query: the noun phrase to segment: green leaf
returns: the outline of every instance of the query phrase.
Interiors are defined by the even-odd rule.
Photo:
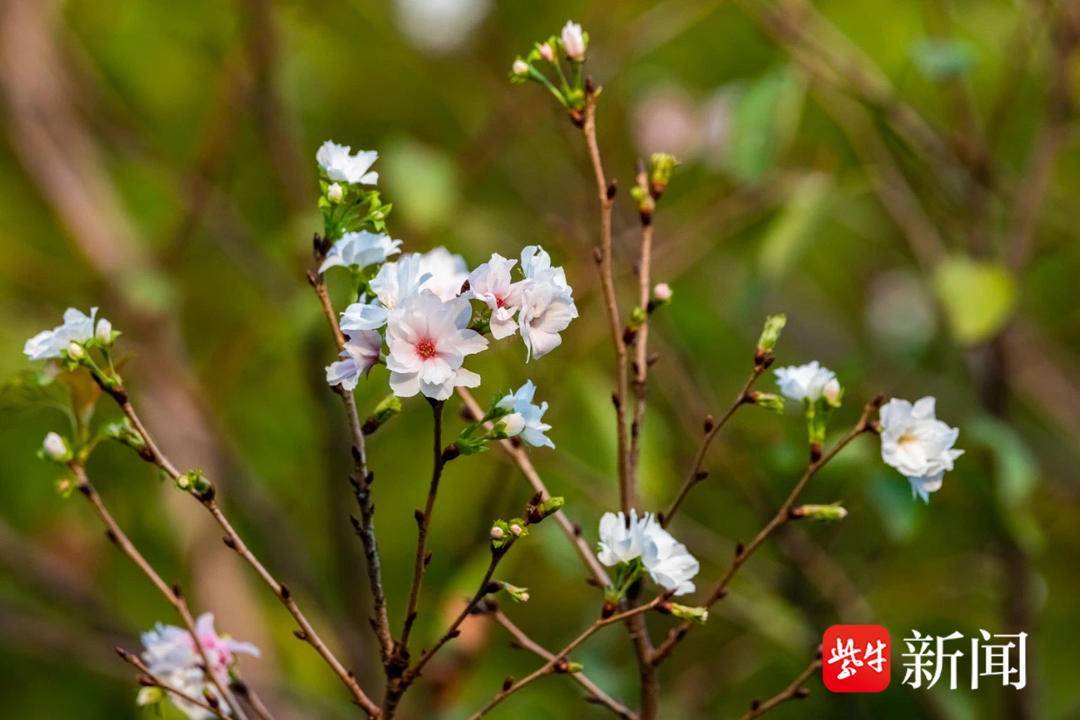
[[[936,269],[933,280],[935,291],[948,319],[954,336],[961,344],[976,344],[997,334],[1009,319],[1015,306],[1017,295],[1016,283],[1012,275],[1003,265],[990,261],[977,260],[961,255],[944,260]]]
[[[791,136],[798,122],[806,89],[799,75],[789,65],[770,71],[745,85],[739,95],[733,112],[727,168],[740,181],[754,183],[759,182],[773,165],[778,155]]]
[[[812,172],[805,175],[797,181],[785,205],[767,231],[760,250],[759,261],[762,272],[768,279],[775,280],[783,276],[795,264],[818,224],[831,193],[833,181],[828,174]]]

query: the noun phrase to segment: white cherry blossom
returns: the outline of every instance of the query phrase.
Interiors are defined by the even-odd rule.
[[[778,385],[782,394],[795,401],[807,401],[814,402],[820,399],[828,386],[836,380],[834,372],[820,365],[819,361],[813,361],[805,365],[780,368],[775,371]],[[839,386],[835,385],[837,392]],[[830,391],[835,390],[830,386]]]
[[[657,522],[652,522],[643,527],[644,537],[642,545],[642,561],[650,576],[655,582],[678,596],[693,592],[696,585],[691,581],[697,574],[700,568],[698,560],[690,554],[685,545],[679,542]]]
[[[606,566],[611,567],[621,563],[627,563],[641,557],[646,535],[646,529],[655,522],[649,513],[639,518],[634,508],[629,511],[629,518],[621,512],[615,513],[606,513],[601,517],[599,525],[599,551],[597,555],[598,560]]]
[[[893,398],[880,409],[881,433],[881,453],[883,461],[896,469],[909,480],[913,493],[928,502],[929,494],[941,489],[944,473],[953,469],[954,462],[965,451],[952,448],[958,437],[959,430],[935,418],[935,398],[927,396],[918,400],[913,404],[906,400]]]
[[[359,151],[355,154],[351,154],[351,147],[340,145],[328,140],[321,145],[316,154],[316,161],[330,180],[347,182],[351,184],[374,185],[378,182],[378,173],[369,170],[378,157],[377,151]]]
[[[519,435],[523,442],[534,447],[544,446],[554,448],[554,444],[545,434],[552,427],[541,420],[548,407],[546,400],[539,405],[533,403],[536,387],[529,379],[516,392],[506,395],[497,402],[496,406],[511,413],[502,419],[507,428],[505,432],[509,436]],[[517,432],[511,432],[510,428],[516,429],[520,426]],[[514,415],[519,417],[511,420]]]
[[[420,393],[431,399],[442,400],[449,398],[456,386],[475,387],[480,384],[480,376],[462,367],[464,357],[485,350],[489,342],[476,332],[467,327],[472,314],[467,298],[457,298],[444,302],[431,291],[424,290],[390,312],[387,325],[386,338],[390,352],[385,361],[391,373],[390,385],[394,393],[400,397],[410,397]]]
[[[63,315],[63,324],[51,330],[42,331],[25,342],[24,353],[30,360],[43,360],[57,358],[73,343],[85,343],[95,337],[95,319],[98,308],[92,307],[88,316],[75,308],[68,308]],[[103,318],[96,323],[100,327],[106,328],[111,336],[112,324]]]
[[[380,334],[373,330],[357,330],[348,332],[349,337],[340,353],[340,359],[326,368],[326,380],[331,387],[341,385],[343,389],[350,392],[354,390],[361,376],[378,362],[382,341]]]
[[[320,267],[318,272],[323,273],[333,266],[362,268],[385,262],[388,258],[400,252],[399,248],[402,241],[391,238],[386,234],[362,231],[346,233],[334,243]]]
[[[560,335],[578,315],[576,307],[569,294],[550,281],[528,281],[521,290],[521,305],[518,315],[518,328],[526,348],[526,363],[532,358],[539,358],[551,351],[561,343]]]
[[[462,287],[468,278],[468,268],[463,256],[450,253],[446,248],[440,246],[420,256],[420,273],[428,274],[429,278],[422,284],[422,289],[429,290],[444,301],[457,297],[461,294]]]
[[[490,326],[492,336],[496,339],[501,339],[513,334],[517,329],[514,316],[521,301],[521,293],[523,282],[513,283],[511,276],[511,269],[518,261],[505,258],[495,252],[490,259],[473,270],[468,277],[471,296],[485,303],[491,311]]]

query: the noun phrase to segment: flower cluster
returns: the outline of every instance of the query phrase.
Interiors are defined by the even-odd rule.
[[[523,57],[516,57],[511,68],[511,80],[517,84],[532,80],[545,86],[564,107],[571,111],[580,110],[584,104],[585,93],[582,77],[582,67],[586,59],[589,36],[578,23],[567,21],[558,37],[552,36],[542,42],[535,43],[533,49]],[[555,73],[554,81],[539,68],[549,66]],[[569,64],[569,74],[564,69],[560,54]]]
[[[911,483],[913,494],[928,502],[929,494],[941,489],[944,472],[952,470],[954,462],[965,451],[953,448],[960,430],[937,419],[935,413],[935,397],[923,397],[913,404],[906,400],[893,398],[880,409],[881,433],[881,453],[883,461],[900,471]]]
[[[609,567],[619,566],[622,570],[616,589],[620,595],[636,578],[642,569],[658,584],[678,596],[693,592],[695,588],[693,581],[699,570],[699,564],[696,558],[648,513],[639,518],[632,508],[628,517],[621,513],[605,513],[599,522],[599,551],[597,557],[602,564]]]
[[[142,635],[144,650],[142,657],[151,675],[169,686],[194,698],[212,698],[212,704],[227,714],[228,708],[207,674],[204,662],[189,632],[183,628],[159,623],[151,630]],[[236,653],[243,653],[258,657],[260,652],[253,644],[234,640],[215,631],[213,614],[207,613],[200,616],[196,623],[196,635],[211,665],[210,671],[218,678],[226,678],[236,662]],[[194,720],[216,717],[213,713],[171,692],[169,698],[177,708]],[[148,698],[143,698],[144,704],[159,699],[160,695],[152,695]]]
[[[463,366],[466,357],[488,349],[487,332],[497,341],[519,332],[526,349],[526,360],[542,357],[560,344],[561,334],[578,314],[563,268],[553,266],[549,254],[538,246],[527,246],[520,253],[520,279],[514,279],[512,271],[519,261],[496,254],[470,272],[464,258],[440,247],[426,253],[399,254],[401,243],[380,230],[388,206],[381,205],[380,223],[355,208],[371,201],[371,193],[359,193],[345,209],[330,201],[323,203],[327,232],[342,231],[325,253],[318,272],[322,273],[336,267],[349,269],[357,284],[357,300],[341,314],[340,326],[347,339],[338,360],[326,368],[327,383],[352,392],[361,377],[382,360],[390,371],[390,388],[400,398],[421,394],[433,400],[447,400],[456,387],[477,387],[481,377]],[[367,171],[376,156],[372,152],[349,156],[349,149],[327,142],[316,155],[325,177],[355,184],[374,183],[378,176]],[[515,413],[530,441],[549,445],[539,413]]]

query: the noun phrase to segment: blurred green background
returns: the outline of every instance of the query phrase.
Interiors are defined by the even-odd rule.
[[[616,504],[609,348],[590,255],[597,228],[594,190],[580,136],[540,88],[509,85],[509,62],[572,17],[591,33],[589,71],[604,87],[598,119],[607,172],[629,188],[636,158],[663,149],[684,161],[658,211],[654,278],[672,283],[676,299],[656,316],[642,495],[647,510],[667,505],[698,447],[702,417],[723,407],[743,380],[764,314],[788,313],[778,364],[822,360],[848,388],[834,428],[843,429],[872,394],[937,395],[939,416],[958,427],[965,454],[928,506],[912,500],[906,481],[880,461],[875,440],[859,440],[809,486],[807,501],[843,501],[852,514],[840,525],[792,527],[751,561],[713,617],[662,670],[665,718],[738,717],[753,698],[771,696],[805,666],[824,627],[840,621],[882,623],[898,640],[911,632],[1029,631],[1028,691],[905,689],[899,667],[883,695],[831,696],[814,679],[811,699],[775,710],[775,718],[1078,718],[1080,392],[1075,195],[1080,186],[1074,106],[1080,14],[1074,2],[984,0],[719,2],[703,0],[543,3],[482,0],[140,2],[136,0],[0,1],[0,254],[0,374],[8,382],[0,406],[0,692],[7,717],[136,718],[132,674],[111,652],[156,620],[174,622],[170,610],[108,542],[82,502],[57,496],[56,469],[34,458],[45,431],[63,428],[63,416],[19,390],[25,338],[57,323],[64,307],[98,305],[124,334],[132,394],[176,461],[207,470],[253,546],[290,585],[369,687],[378,687],[360,546],[349,527],[348,454],[342,413],[321,376],[334,351],[304,274],[317,218],[313,152],[324,139],[380,150],[380,186],[395,207],[389,225],[411,251],[445,244],[474,263],[540,242],[566,267],[582,313],[556,352],[524,368],[518,342],[504,343],[469,365],[482,373],[481,402],[531,376],[548,402],[557,450],[532,453],[540,472],[593,543],[598,516]],[[260,644],[265,657],[240,666],[284,718],[352,716],[337,682],[291,633],[291,619],[225,548],[197,508],[120,448],[97,452],[90,471],[120,521],[167,578],[183,582],[198,609],[216,612],[219,628]],[[786,417],[741,411],[713,447],[710,477],[672,529],[703,560],[703,588],[781,501],[803,465],[803,424],[793,407]],[[434,523],[434,553],[417,633],[430,642],[483,572],[490,519],[516,513],[531,493],[497,451],[450,465]],[[418,400],[370,442],[385,579],[398,625],[416,541],[411,508],[421,504],[428,476],[428,408]],[[543,526],[511,553],[500,576],[532,589],[532,602],[506,611],[544,645],[559,647],[595,616],[599,600],[557,527]],[[523,676],[538,664],[491,624],[475,620],[429,671],[406,705],[410,717],[462,717],[494,694],[505,675]],[[566,679],[549,677],[499,708],[491,717],[603,717]],[[577,655],[594,681],[634,703],[637,681],[625,632],[602,632]],[[639,229],[628,196],[620,192],[614,226],[625,308],[630,308]],[[385,369],[357,390],[363,413],[385,395]]]

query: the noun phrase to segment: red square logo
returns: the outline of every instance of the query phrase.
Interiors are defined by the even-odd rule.
[[[829,691],[837,693],[874,693],[884,691],[890,683],[890,636],[884,627],[877,625],[833,625],[825,631],[822,642],[822,676],[824,685]]]

